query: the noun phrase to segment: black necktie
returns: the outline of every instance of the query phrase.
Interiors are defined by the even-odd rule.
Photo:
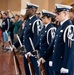
[[[60,25],[59,25],[56,31],[57,34],[60,30],[62,26]]]
[[[61,26],[59,23],[58,30]]]
[[[45,26],[42,28],[45,29]]]

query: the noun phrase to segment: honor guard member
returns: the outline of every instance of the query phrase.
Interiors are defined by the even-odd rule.
[[[72,25],[72,24],[69,18],[69,12],[72,7],[68,5],[56,4],[55,3],[56,9],[56,20],[60,22],[60,25],[55,34],[56,35],[54,41],[54,45],[53,60],[53,65],[52,63],[53,67],[53,68],[55,75],[73,75],[74,73],[73,74],[74,64],[74,50],[73,52],[74,48],[73,50],[74,45],[73,43],[70,48],[69,44],[70,44],[68,37],[69,37],[68,33],[71,33],[71,29],[66,31],[68,32],[65,34],[65,38],[66,40],[64,43],[64,35],[66,28]]]
[[[38,39],[39,33],[41,29],[41,25],[42,23],[40,19],[36,16],[36,14],[37,8],[40,6],[27,2],[26,13],[27,16],[29,16],[29,19],[26,21],[24,29],[20,38],[20,39],[25,47],[28,53],[25,54],[26,58],[24,56],[24,63],[26,74],[27,75],[31,75],[29,70],[28,63],[26,57],[27,59],[27,55],[31,56],[31,54],[32,48],[30,43],[29,36],[32,40],[35,47],[36,44]],[[30,57],[31,59],[31,61],[34,67],[36,74],[39,75],[39,71],[37,61],[38,60],[34,57]],[[17,43],[13,45],[16,47],[17,47],[20,45]],[[22,39],[23,39],[23,40],[22,41]]]
[[[51,20],[52,17],[56,15],[55,14],[51,12],[44,10],[42,10],[42,21],[44,26],[40,33],[39,40],[39,41],[36,48],[39,52],[40,56],[40,59],[38,61],[38,66],[42,60],[42,62],[46,71],[47,75],[53,75],[52,67],[51,69],[49,66],[49,61],[51,58],[52,52],[53,54],[53,48],[51,51],[50,47],[51,49],[51,44],[53,43],[54,35],[55,37],[55,32],[56,28],[52,25]],[[47,50],[48,51],[49,51],[50,55],[51,56],[47,55],[46,55]],[[46,59],[45,58],[47,57],[48,56],[50,57]],[[45,60],[46,60],[46,61],[45,62]],[[46,56],[46,57],[45,57],[45,56]]]

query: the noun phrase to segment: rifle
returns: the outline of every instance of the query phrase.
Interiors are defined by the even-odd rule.
[[[19,75],[23,75],[22,74],[19,62],[15,52],[13,48],[14,61],[16,73],[17,75],[19,70]],[[17,70],[18,68],[18,72]]]
[[[31,61],[29,56],[27,54],[27,59],[30,72],[31,75],[36,75],[34,68]],[[24,53],[28,53],[27,52],[25,48],[25,46],[23,46],[18,35],[17,34],[17,38],[20,44],[21,48],[21,51],[22,49]]]
[[[42,75],[47,75],[43,65],[41,61],[40,63],[40,67],[39,65],[40,73]],[[37,50],[35,50],[33,43],[31,38],[29,36],[30,43],[32,47],[33,51],[37,53],[37,58],[39,61],[40,57],[40,56]]]
[[[18,71],[19,71],[19,75],[23,75],[22,74],[19,62],[15,52],[14,47],[12,51],[14,56],[13,55],[14,63],[15,67],[16,75],[18,75]],[[12,43],[10,38],[9,36],[10,42],[9,42],[11,45],[12,48]],[[6,32],[7,37],[8,35],[8,33]],[[18,70],[17,71],[17,69],[18,69]]]

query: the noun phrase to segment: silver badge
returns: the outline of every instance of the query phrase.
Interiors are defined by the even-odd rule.
[[[60,30],[61,34],[63,31],[64,30]]]
[[[46,30],[45,33],[47,32]]]
[[[31,23],[28,24],[31,25]]]

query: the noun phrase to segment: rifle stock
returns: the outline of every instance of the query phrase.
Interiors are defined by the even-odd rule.
[[[22,75],[22,73],[19,62],[15,52],[14,47],[12,51],[13,52],[14,58],[14,62],[16,73],[17,74],[18,74],[17,70],[18,68],[19,74],[20,75]],[[9,42],[12,48],[12,42],[10,37],[10,42]],[[6,32],[7,37],[8,35],[8,33]],[[9,39],[9,38],[8,37],[8,39]]]
[[[47,75],[44,67],[42,63],[43,62],[41,62],[39,67],[41,72],[41,75]]]
[[[36,75],[34,68],[29,56],[27,56],[27,59],[30,72],[31,75]],[[27,53],[27,51],[24,45],[23,47],[22,44],[18,35],[17,34],[17,38],[20,44],[22,51],[24,51],[24,53]]]
[[[39,68],[40,70],[40,74],[43,75],[47,75],[47,74],[43,65],[43,64],[41,60]],[[39,55],[37,51],[37,58],[39,61],[40,57]]]
[[[23,75],[22,74],[19,62],[15,52],[13,48],[13,53],[15,60],[15,65],[16,65],[19,72],[19,75]]]
[[[39,65],[40,73],[42,75],[47,75],[44,67],[42,62],[40,62],[40,67]],[[40,57],[38,51],[36,51],[31,38],[29,36],[30,43],[34,52],[37,52],[37,58],[39,61]]]
[[[30,70],[31,75],[36,75],[34,68],[31,61],[29,56],[27,56],[28,65]]]

